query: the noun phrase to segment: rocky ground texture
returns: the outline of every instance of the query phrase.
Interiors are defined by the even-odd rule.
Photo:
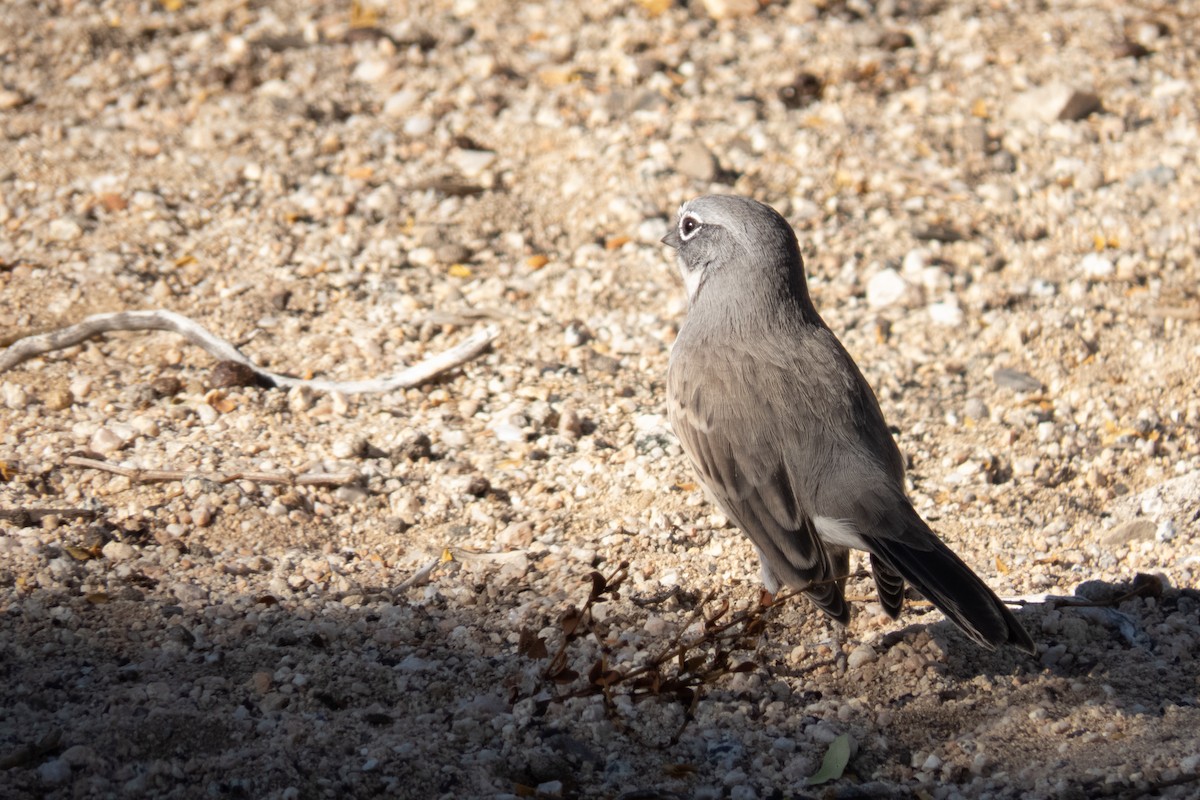
[[[160,307],[187,314],[273,370],[343,379],[381,376],[451,346],[486,323],[501,329],[492,350],[431,384],[386,395],[336,395],[212,384],[212,357],[166,333],[113,334],[0,373],[0,780],[4,797],[663,797],[1195,797],[1200,769],[1200,547],[1200,170],[1200,3],[866,0],[799,2],[596,0],[586,3],[107,0],[15,1],[0,10],[0,345],[104,311]],[[881,615],[868,580],[850,580],[859,613],[841,637],[799,597],[759,615],[753,550],[704,500],[664,419],[665,365],[686,306],[670,253],[658,243],[681,200],[712,191],[752,195],[776,206],[798,230],[816,303],[871,380],[906,458],[915,505],[1001,596],[1017,598],[1040,653],[982,652],[920,601],[896,623]],[[294,486],[215,478],[237,471],[359,473],[348,486]],[[185,481],[149,482],[65,463],[80,453],[124,466],[197,472]],[[624,562],[629,576],[586,616],[567,612]],[[724,604],[751,617],[720,644],[702,622]],[[847,743],[849,762],[819,786],[806,780]],[[656,685],[625,676],[670,650]],[[1040,601],[1042,595],[1073,596],[1087,607]]]

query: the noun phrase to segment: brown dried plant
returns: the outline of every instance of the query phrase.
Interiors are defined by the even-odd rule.
[[[609,576],[592,571],[590,592],[582,607],[570,606],[557,618],[561,638],[552,655],[545,640],[527,627],[521,631],[518,652],[532,659],[547,659],[540,677],[555,688],[552,696],[538,704],[541,712],[549,703],[590,696],[601,696],[612,720],[618,722],[616,698],[623,694],[635,702],[653,699],[678,703],[684,710],[684,721],[670,741],[674,744],[692,717],[705,689],[727,676],[752,671],[758,666],[752,658],[735,659],[736,652],[755,652],[766,625],[767,614],[792,595],[782,595],[775,599],[762,592],[758,602],[730,614],[730,603],[710,593],[697,602],[688,619],[636,666],[613,662],[613,642],[607,637],[609,626],[592,612],[596,605],[621,599],[620,591],[628,576],[628,562],[622,562]],[[573,652],[579,641],[590,636],[600,650],[600,658]],[[580,660],[591,663],[586,670],[576,668]]]

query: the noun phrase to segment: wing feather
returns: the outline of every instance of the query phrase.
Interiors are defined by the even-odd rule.
[[[900,610],[907,581],[980,644],[989,647],[1008,642],[1033,653],[1035,645],[1003,602],[921,521],[904,492],[903,461],[869,385],[835,337],[819,321],[801,330],[773,332],[792,335],[765,348],[753,336],[717,342],[682,332],[672,353],[668,382],[668,410],[672,425],[700,478],[723,511],[756,545],[769,582],[804,590],[825,613],[844,623],[850,618],[842,587],[848,567],[848,545],[869,551],[875,580],[884,610],[894,617]]]
[[[745,396],[746,382],[737,380],[737,369],[711,369],[704,375],[704,393],[695,390],[687,375],[689,368],[674,361],[669,376],[669,415],[674,430],[700,478],[723,511],[757,546],[764,566],[779,582],[794,588],[809,590],[810,597],[826,613],[845,624],[850,616],[840,585],[831,579],[845,573],[835,573],[833,561],[820,540],[788,462],[788,440],[776,430],[765,430],[762,419],[753,416],[754,409],[761,408],[761,400]]]

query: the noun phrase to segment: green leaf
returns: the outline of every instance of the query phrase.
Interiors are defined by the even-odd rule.
[[[849,761],[851,748],[849,734],[841,734],[830,745],[825,755],[820,769],[806,780],[808,785],[818,785],[841,778]]]

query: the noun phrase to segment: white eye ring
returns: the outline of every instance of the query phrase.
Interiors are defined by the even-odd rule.
[[[704,224],[698,217],[690,213],[681,218],[679,225],[680,238],[684,241],[688,241],[697,234]]]

